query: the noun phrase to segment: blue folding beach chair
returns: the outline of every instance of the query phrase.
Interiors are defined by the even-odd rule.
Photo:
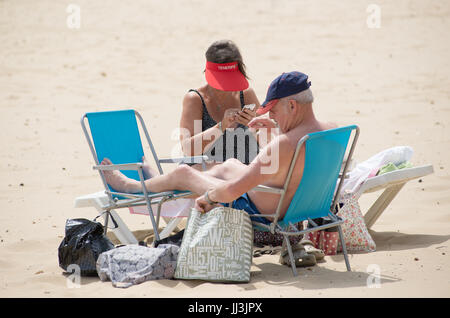
[[[333,227],[338,228],[347,270],[351,270],[341,228],[343,221],[334,213],[337,200],[347,168],[352,156],[359,134],[359,128],[354,125],[308,134],[298,142],[284,185],[282,189],[263,186],[257,186],[254,190],[280,194],[280,200],[276,212],[270,215],[266,215],[274,218],[270,225],[252,221],[259,229],[282,234],[284,238],[284,243],[287,248],[292,269],[294,276],[298,276],[290,243],[289,236],[298,235]],[[305,160],[303,176],[294,196],[283,219],[279,220],[280,211],[287,187],[290,181],[295,164],[302,145],[305,145]],[[344,157],[352,131],[356,131],[341,174],[340,173]],[[292,224],[308,220],[308,228],[300,231]],[[325,218],[331,223],[319,226],[312,219]],[[250,217],[257,217],[262,215],[250,215]]]
[[[114,209],[146,205],[155,234],[155,240],[160,240],[158,228],[161,206],[164,202],[175,199],[188,196],[192,192],[184,191],[167,191],[159,193],[148,193],[144,185],[143,167],[142,158],[144,154],[139,129],[136,118],[138,118],[146,138],[155,162],[160,174],[164,174],[160,163],[201,163],[205,168],[205,162],[209,157],[201,156],[165,159],[159,159],[154,148],[144,122],[140,114],[134,110],[120,110],[116,111],[95,112],[87,113],[81,118],[81,124],[96,164],[94,169],[99,171],[108,199],[108,204],[102,207],[104,213],[106,213],[105,224],[106,231],[109,218],[115,223],[110,211]],[[137,194],[121,193],[114,190],[107,184],[103,172],[107,170],[119,170],[128,177],[140,181],[142,186],[142,193]],[[99,165],[104,158],[108,158],[115,164],[111,165]],[[158,204],[157,219],[156,221],[151,205]],[[90,134],[85,124],[87,118]]]

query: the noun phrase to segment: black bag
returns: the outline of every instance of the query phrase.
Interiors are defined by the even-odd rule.
[[[182,241],[184,234],[184,229],[175,234],[166,238],[159,240],[155,240],[154,245],[155,248],[159,246],[157,245],[164,244],[168,244],[175,245],[179,247],[181,246]]]
[[[79,266],[81,276],[88,276],[97,275],[96,266],[96,262],[100,254],[115,247],[110,240],[105,236],[103,227],[100,223],[80,218],[78,219],[69,219],[66,221],[65,232],[65,236],[58,249],[59,266],[65,270],[67,270],[68,265],[75,264]]]

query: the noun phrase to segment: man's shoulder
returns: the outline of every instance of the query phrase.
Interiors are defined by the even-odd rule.
[[[339,127],[336,123],[332,122],[325,122],[327,123],[323,123],[323,129],[324,127],[323,131],[324,130],[334,129]]]
[[[291,130],[285,134],[288,140],[296,145],[303,137],[311,133],[322,131],[330,129],[338,128],[338,125],[332,122],[320,122],[316,125],[312,126],[306,126],[300,125]]]

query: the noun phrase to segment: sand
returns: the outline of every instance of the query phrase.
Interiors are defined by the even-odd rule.
[[[443,1],[377,1],[381,13],[380,28],[368,28],[368,6],[374,1],[324,1],[306,2],[282,0],[228,1],[225,8],[216,1],[188,1],[184,0],[148,1],[61,1],[0,0],[0,128],[0,297],[240,297],[450,297],[450,138],[450,42],[447,32],[450,28],[450,3]],[[80,217],[92,218],[97,214],[93,208],[74,208],[74,199],[78,196],[101,190],[102,185],[96,172],[92,170],[93,160],[80,126],[80,119],[85,112],[133,108],[142,114],[151,132],[156,149],[161,156],[167,157],[177,153],[177,136],[174,132],[179,123],[182,97],[188,89],[198,87],[203,83],[204,53],[211,42],[225,38],[234,40],[240,47],[254,88],[260,101],[264,100],[268,84],[283,71],[299,70],[310,75],[317,117],[334,121],[341,125],[358,124],[362,130],[355,157],[359,162],[382,150],[396,145],[410,145],[415,151],[412,161],[415,165],[433,164],[435,174],[408,183],[373,227],[371,233],[377,245],[377,252],[350,255],[353,272],[346,272],[342,256],[327,256],[324,262],[310,269],[299,269],[299,276],[294,279],[289,268],[278,264],[278,256],[266,255],[253,260],[251,283],[218,285],[214,283],[166,280],[148,282],[126,289],[119,289],[96,278],[82,278],[80,288],[68,288],[66,277],[58,266],[57,249],[63,237],[66,219]],[[148,231],[151,227],[148,218],[122,211],[121,215],[133,231]],[[81,22],[79,30],[67,27],[68,6],[71,2],[81,7]],[[368,268],[371,264],[380,266],[381,288],[367,288]],[[362,197],[361,204],[366,210],[378,193]]]

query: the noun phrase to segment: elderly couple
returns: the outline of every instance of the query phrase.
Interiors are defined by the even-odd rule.
[[[251,214],[272,214],[276,209],[280,196],[251,190],[258,185],[263,185],[282,188],[298,141],[307,134],[314,132],[335,128],[334,124],[322,122],[316,119],[312,106],[313,98],[307,75],[299,72],[283,73],[270,83],[265,101],[260,105],[253,89],[249,88],[245,67],[238,49],[233,42],[226,40],[213,43],[206,52],[206,66],[205,75],[207,84],[196,90],[190,90],[184,98],[180,127],[190,132],[189,136],[184,135],[180,137],[184,153],[188,155],[199,155],[205,153],[211,141],[217,138],[228,139],[223,135],[238,127],[255,131],[256,138],[245,143],[245,149],[236,149],[235,153],[243,152],[247,154],[244,162],[231,158],[219,163],[209,165],[205,172],[195,166],[181,165],[167,175],[156,175],[144,181],[148,191],[157,192],[168,190],[189,190],[196,194],[195,208],[206,213],[219,203],[230,203],[231,207],[244,210]],[[116,190],[130,193],[142,191],[140,182],[127,178],[118,171],[105,171],[106,181]],[[281,219],[285,213],[302,177],[304,165],[305,152],[304,145],[297,160],[281,211]],[[259,153],[250,161],[248,154],[251,142],[259,142]],[[201,120],[202,124],[202,131],[194,135],[194,123]],[[244,108],[244,104],[256,104],[255,110]],[[259,138],[262,132],[269,133],[273,138]],[[261,217],[258,221],[269,224],[271,220]],[[109,159],[104,159],[102,164],[110,164]],[[267,169],[274,165],[275,160],[277,169]]]

